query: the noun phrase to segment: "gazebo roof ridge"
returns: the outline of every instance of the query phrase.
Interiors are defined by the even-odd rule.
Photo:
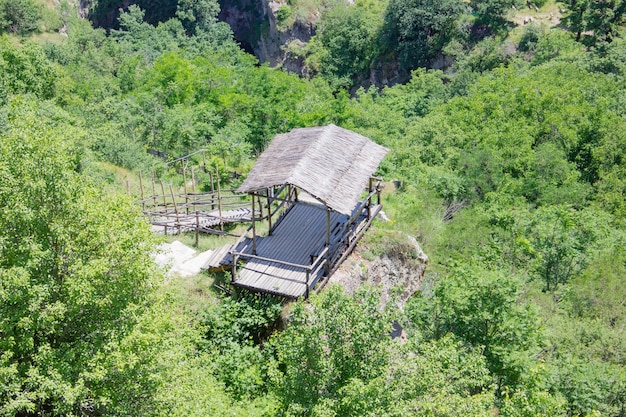
[[[262,153],[253,169],[238,190],[240,192],[249,192],[286,184],[290,184],[302,189],[338,213],[349,214],[353,209],[370,177],[376,169],[388,150],[358,133],[331,124],[321,127],[298,128],[286,133],[276,135],[266,150]]]

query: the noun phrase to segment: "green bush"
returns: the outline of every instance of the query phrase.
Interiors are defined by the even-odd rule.
[[[34,0],[0,0],[0,33],[5,32],[21,35],[25,35],[38,30],[40,22],[43,16],[43,9],[41,3]]]

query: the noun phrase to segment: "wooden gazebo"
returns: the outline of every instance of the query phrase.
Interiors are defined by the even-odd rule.
[[[251,227],[230,250],[229,263],[232,269],[232,284],[255,291],[270,293],[291,298],[307,297],[316,284],[319,289],[352,250],[381,208],[380,199],[381,179],[371,177],[388,150],[359,134],[331,124],[327,126],[295,129],[288,133],[277,135],[258,159],[254,167],[237,191],[252,195],[252,213],[265,213],[257,219],[253,215]],[[257,236],[257,221],[267,219],[269,230],[265,236]]]

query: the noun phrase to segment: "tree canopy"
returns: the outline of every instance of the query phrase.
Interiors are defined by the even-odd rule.
[[[95,29],[66,2],[55,12],[48,3],[0,1],[0,271],[0,415],[249,416],[597,416],[622,416],[626,402],[624,288],[626,257],[626,68],[622,2],[571,2],[561,5],[562,27],[514,26],[515,2],[489,1],[453,2],[357,0],[353,3],[293,0],[281,5],[283,19],[302,22],[319,12],[317,32],[301,58],[312,70],[307,79],[269,67],[240,49],[227,25],[217,21],[217,1],[141,2],[121,11],[116,30]],[[418,290],[404,305],[392,296],[383,306],[379,288],[365,285],[351,294],[334,284],[307,300],[292,302],[230,289],[227,274],[168,278],[153,263],[157,243],[172,237],[154,235],[141,213],[131,181],[141,175],[180,189],[187,187],[171,160],[199,151],[187,163],[198,164],[194,186],[207,189],[216,167],[223,185],[236,186],[274,134],[330,122],[351,129],[391,149],[377,173],[390,180],[382,198],[389,221],[374,221],[373,232],[359,244],[355,267],[364,278],[376,260],[394,258],[409,268],[415,254],[406,247],[407,235],[419,241],[431,260]],[[57,11],[64,35],[44,31]],[[551,1],[536,4],[545,13],[559,10]],[[378,73],[392,83],[370,86]],[[393,327],[405,329],[403,338],[391,339]],[[225,242],[214,238],[211,249]],[[90,6],[111,6],[103,0]]]

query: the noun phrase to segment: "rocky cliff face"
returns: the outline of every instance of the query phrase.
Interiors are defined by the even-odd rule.
[[[271,0],[220,0],[221,11],[218,19],[228,23],[232,29],[235,37],[245,50],[255,55],[261,63],[267,62],[271,67],[280,66],[291,72],[302,74],[303,62],[297,57],[292,56],[286,52],[287,45],[294,41],[304,43],[308,42],[314,33],[314,23],[305,24],[297,22],[292,26],[284,30],[279,30],[276,23],[276,15],[284,2]]]

